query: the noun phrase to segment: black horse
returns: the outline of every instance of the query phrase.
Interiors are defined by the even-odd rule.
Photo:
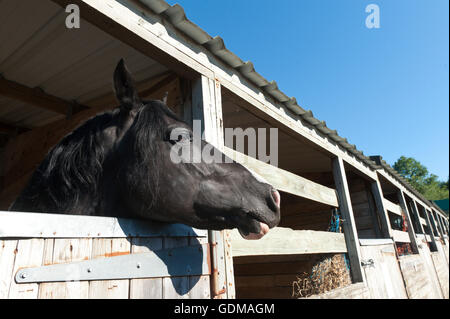
[[[214,230],[238,228],[243,238],[258,239],[280,222],[280,195],[272,186],[259,180],[249,171],[238,163],[206,163],[202,160],[199,164],[186,161],[176,164],[171,159],[170,154],[172,146],[182,143],[195,151],[196,147],[204,148],[207,144],[204,140],[197,146],[192,141],[192,128],[181,120],[161,101],[143,101],[139,97],[130,74],[121,59],[114,72],[114,88],[121,107],[91,118],[65,137],[51,150],[32,176],[28,184],[9,209],[14,211],[55,213],[140,218],[169,223],[183,223],[193,227]],[[177,128],[176,138],[170,133]]]

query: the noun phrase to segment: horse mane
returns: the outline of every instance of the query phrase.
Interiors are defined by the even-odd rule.
[[[63,138],[58,144],[53,147],[33,174],[28,184],[10,209],[18,211],[39,211],[53,213],[78,213],[71,210],[83,204],[82,199],[89,199],[85,204],[92,207],[84,207],[86,214],[95,214],[95,209],[100,195],[99,184],[104,171],[104,163],[110,151],[103,133],[110,126],[117,125],[121,110],[118,108],[95,116],[89,119]],[[133,179],[136,184],[143,183],[155,194],[157,193],[158,178],[157,151],[153,142],[157,138],[163,138],[165,126],[162,115],[168,116],[178,120],[177,116],[159,101],[146,101],[136,115],[134,122],[124,138],[124,142],[132,143],[129,148],[132,153],[127,155],[133,158]],[[151,205],[155,202],[157,196],[152,196]],[[148,172],[148,176],[142,176],[143,172]]]

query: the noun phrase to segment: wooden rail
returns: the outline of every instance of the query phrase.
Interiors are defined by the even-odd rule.
[[[394,203],[386,199],[383,199],[386,209],[391,212],[400,216],[402,216],[402,212],[401,208],[398,204],[394,204]]]
[[[224,154],[260,175],[278,190],[282,191],[331,206],[338,207],[338,202],[336,192],[334,189],[324,186],[284,170],[262,162],[258,160],[233,150],[227,147],[224,147]]]
[[[411,242],[409,236],[408,232],[401,231],[397,230],[392,230],[393,236],[395,242],[409,243]]]
[[[232,248],[233,257],[244,256],[279,255],[306,254],[329,253],[345,253],[347,250],[344,234],[340,233],[304,230],[293,230],[289,228],[276,227],[260,240],[244,240],[236,229],[231,232]]]

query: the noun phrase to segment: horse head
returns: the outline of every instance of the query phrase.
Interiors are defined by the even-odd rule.
[[[28,185],[10,209],[14,210],[115,216],[140,218],[169,223],[182,223],[198,228],[217,230],[237,228],[243,237],[249,239],[259,239],[280,222],[280,195],[273,187],[240,164],[230,160],[206,141],[194,142],[192,127],[177,117],[162,101],[141,99],[130,74],[121,59],[114,72],[114,88],[120,106],[114,110],[91,118],[67,136],[52,149],[33,175]],[[206,148],[212,149],[221,161],[189,160],[173,161],[174,149],[188,149],[190,154],[201,153]]]

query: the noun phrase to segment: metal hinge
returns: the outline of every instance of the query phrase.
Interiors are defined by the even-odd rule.
[[[94,259],[85,261],[63,264],[59,264],[30,268],[23,268],[17,271],[15,277],[16,283],[28,283],[74,281],[126,279],[163,277],[176,276],[196,276],[210,274],[211,272],[209,264],[207,260],[209,253],[209,244],[159,250],[146,253],[141,253]]]
[[[367,260],[361,260],[361,266],[364,267],[375,267],[374,261],[373,259],[369,259]]]

